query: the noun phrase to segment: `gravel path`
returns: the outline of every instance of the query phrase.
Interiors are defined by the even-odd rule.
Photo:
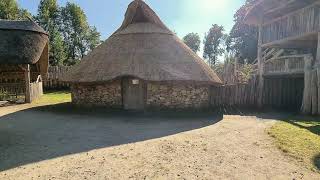
[[[0,179],[12,180],[47,179],[69,179],[73,180],[90,179],[309,179],[320,179],[320,175],[304,167],[295,160],[283,155],[281,151],[274,147],[271,138],[264,131],[275,121],[259,119],[254,116],[228,116],[220,117],[212,115],[189,115],[179,116],[135,115],[122,113],[98,115],[94,114],[56,113],[47,111],[31,110],[18,111],[27,107],[22,107],[6,107],[0,108]]]

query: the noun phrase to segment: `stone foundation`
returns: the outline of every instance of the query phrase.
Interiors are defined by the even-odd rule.
[[[146,108],[153,109],[195,109],[208,108],[210,96],[209,95],[209,86],[186,85],[157,83],[148,83],[146,88]],[[119,80],[111,83],[107,83],[103,85],[88,85],[76,84],[72,85],[71,89],[72,93],[72,102],[77,105],[86,106],[102,106],[114,108],[122,108],[122,98],[121,81]]]
[[[122,106],[121,84],[121,81],[114,81],[114,82],[102,85],[85,85],[75,84],[71,86],[72,98],[73,105],[74,104],[84,106],[103,106],[117,108],[121,108]]]
[[[194,108],[192,109],[209,108],[209,86],[182,85],[159,84],[157,83],[148,83],[147,88],[147,107],[150,108],[173,109],[188,109]]]

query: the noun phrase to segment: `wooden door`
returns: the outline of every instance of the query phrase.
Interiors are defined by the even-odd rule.
[[[122,79],[122,93],[123,103],[124,109],[129,110],[142,110],[145,108],[146,90],[146,86],[144,82],[142,80],[135,78],[126,77]]]

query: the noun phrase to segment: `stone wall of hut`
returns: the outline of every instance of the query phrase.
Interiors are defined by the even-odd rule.
[[[72,96],[72,100],[73,104],[77,105],[86,106],[103,106],[115,108],[121,108],[122,106],[121,84],[121,81],[114,81],[114,82],[101,85],[86,85],[74,84],[71,86]]]
[[[148,83],[147,88],[147,97],[146,104],[148,108],[172,109],[186,109],[193,108],[197,109],[204,108],[209,108],[209,98],[210,100],[209,91],[209,86],[186,85],[170,84]]]

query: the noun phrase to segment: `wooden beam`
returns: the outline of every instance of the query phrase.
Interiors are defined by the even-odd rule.
[[[290,4],[296,1],[297,0],[289,0],[285,2],[280,2],[281,6],[280,4],[278,7],[271,9],[267,11],[266,11],[265,15],[269,14],[282,9],[285,8]]]
[[[267,73],[263,75],[265,79],[274,79],[289,78],[303,78],[304,76],[304,72],[302,71],[300,72],[296,71],[298,72],[283,73],[279,72],[281,73]]]
[[[30,87],[31,89],[30,84],[31,79],[30,76],[30,66],[28,63],[25,68],[25,102],[27,103],[31,103],[31,92]]]
[[[275,41],[262,44],[262,47],[267,48],[272,48],[270,47],[279,48],[299,48],[304,47],[308,48],[313,47],[317,44],[317,39],[319,32],[312,32],[308,33],[305,33],[305,34],[292,37],[290,37],[278,40]]]
[[[264,48],[272,48],[289,49],[310,49],[316,47],[317,43],[317,41],[288,41],[284,42],[284,41],[281,43],[268,43],[261,46]]]

